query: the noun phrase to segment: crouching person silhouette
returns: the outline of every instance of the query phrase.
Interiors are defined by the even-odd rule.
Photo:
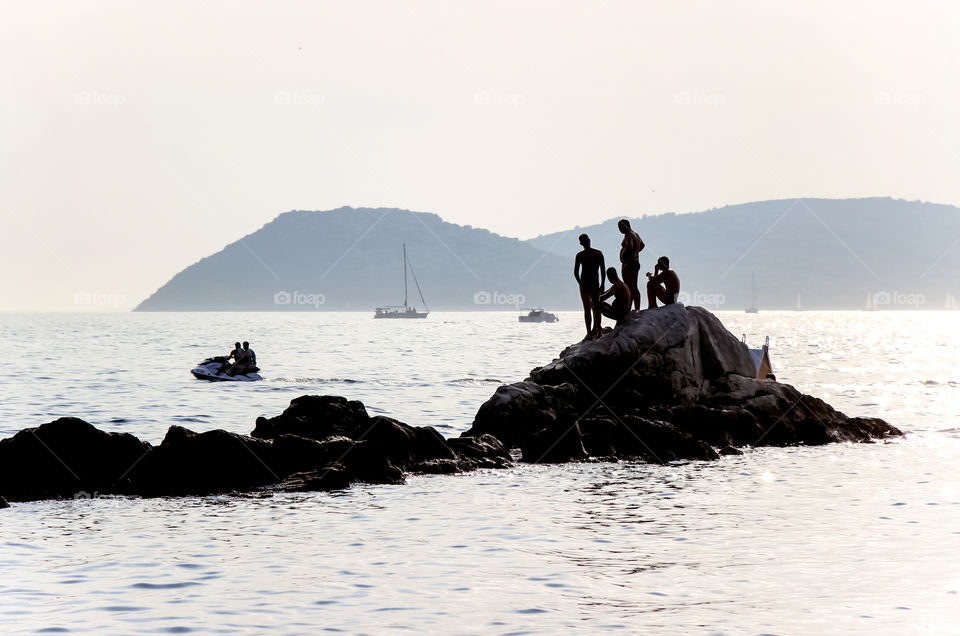
[[[631,304],[631,292],[625,283],[619,279],[616,269],[612,267],[607,269],[607,276],[611,284],[610,288],[599,296],[599,301],[604,301],[608,298],[613,297],[613,303],[601,302],[600,309],[602,315],[610,319],[615,320],[618,326],[622,325],[626,323],[629,315]]]
[[[676,303],[680,288],[679,276],[671,269],[668,257],[662,255],[657,262],[654,274],[647,272],[648,281],[647,286],[647,293],[649,302],[648,309],[656,309],[658,300],[665,305]]]

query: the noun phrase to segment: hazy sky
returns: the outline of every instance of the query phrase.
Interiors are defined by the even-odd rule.
[[[328,209],[344,205],[402,207],[524,238],[616,216],[699,210],[731,203],[796,196],[889,196],[959,204],[960,5],[953,2],[516,2],[213,2],[36,2],[0,3],[0,237],[0,310],[128,310],[183,268],[291,209]]]

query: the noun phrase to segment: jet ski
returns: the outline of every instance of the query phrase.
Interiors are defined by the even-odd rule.
[[[225,381],[248,382],[262,380],[264,379],[258,374],[259,367],[253,367],[247,374],[228,375],[227,371],[231,365],[228,357],[222,356],[217,356],[204,360],[190,371],[197,379],[212,381]]]

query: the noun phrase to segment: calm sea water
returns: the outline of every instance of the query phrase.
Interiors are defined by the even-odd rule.
[[[730,313],[719,313],[727,327],[756,344],[769,334],[777,376],[851,414],[882,416],[910,434],[896,443],[757,450],[716,462],[655,466],[633,463],[519,467],[457,476],[411,477],[405,486],[356,487],[339,493],[145,500],[102,498],[20,504],[0,512],[0,632],[139,633],[485,633],[632,632],[655,633],[958,633],[960,624],[960,338],[956,313]],[[369,410],[454,435],[467,428],[477,408],[503,382],[517,381],[582,335],[581,317],[570,312],[555,325],[520,325],[514,313],[434,313],[425,321],[375,321],[367,314],[224,314],[0,315],[5,371],[0,378],[0,437],[68,414],[158,443],[169,425],[249,432],[257,415],[277,415],[293,397],[307,393],[340,394],[366,402]],[[193,380],[188,370],[206,355],[226,353],[237,339],[251,340],[267,381],[253,384],[211,384]]]

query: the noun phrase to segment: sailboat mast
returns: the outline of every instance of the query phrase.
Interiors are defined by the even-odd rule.
[[[403,254],[403,260],[404,282],[404,307],[406,308],[408,305],[407,280],[407,258],[406,253],[405,242],[404,241],[402,250]]]
[[[753,296],[752,305],[755,309],[757,306],[757,295],[755,277],[755,272],[752,275],[752,286]]]

